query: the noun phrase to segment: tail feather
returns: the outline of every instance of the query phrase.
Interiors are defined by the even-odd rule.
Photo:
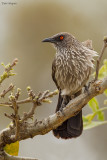
[[[57,138],[61,138],[60,137],[64,139],[67,139],[77,137],[81,135],[83,128],[82,114],[82,110],[75,116],[70,118],[64,122],[63,122],[61,126],[57,127],[54,131],[53,129],[53,133]],[[71,99],[69,96],[66,96],[63,100],[63,98],[59,92],[58,106],[57,104],[56,112],[62,108],[63,105],[63,108],[65,103],[65,106],[68,104]]]
[[[74,135],[74,137],[77,137],[81,135],[83,128],[82,114],[82,109],[76,116],[72,117],[69,119],[68,120],[67,126],[67,130],[69,134]]]

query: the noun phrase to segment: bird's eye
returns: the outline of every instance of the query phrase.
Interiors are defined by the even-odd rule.
[[[61,39],[59,40],[63,40],[64,37],[62,36],[58,37]]]

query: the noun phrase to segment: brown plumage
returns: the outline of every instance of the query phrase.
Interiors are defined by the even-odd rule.
[[[96,52],[86,47],[85,43],[82,43],[75,39],[75,37],[68,33],[64,32],[55,35],[49,38],[44,39],[43,42],[49,42],[53,43],[55,48],[56,48],[56,55],[52,64],[52,78],[56,85],[59,90],[59,97],[57,106],[56,111],[60,110],[66,106],[72,98],[77,96],[80,94],[83,87],[85,85],[89,78],[89,76],[91,72],[91,68],[93,68],[93,56],[97,56]],[[82,132],[83,128],[82,115],[82,111],[80,111],[77,115],[67,120],[60,126],[54,130],[53,131],[54,135],[58,138],[60,137],[66,139],[80,136]]]

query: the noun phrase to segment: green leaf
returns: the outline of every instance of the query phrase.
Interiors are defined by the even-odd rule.
[[[88,122],[89,120],[84,116],[82,116],[83,122]]]
[[[19,148],[19,141],[14,142],[16,143],[7,144],[4,148],[5,151],[9,154],[14,156],[18,156]],[[12,126],[12,122],[7,126],[8,128],[11,124]]]
[[[95,113],[89,114],[85,116],[86,118],[87,120],[88,118],[88,122],[91,122],[94,118],[96,114],[96,111]]]
[[[96,113],[97,115],[98,120],[103,121],[104,119],[104,113],[101,111],[97,112],[99,109],[99,105],[97,99],[95,97],[91,99],[88,104],[91,109],[92,109],[93,113],[98,112]]]
[[[104,92],[104,93],[107,97],[107,88]]]
[[[107,100],[104,100],[104,104],[107,105]]]
[[[17,142],[9,144],[7,144],[4,148],[5,151],[9,154],[14,156],[18,156],[19,148],[19,142],[17,140]]]
[[[97,99],[95,97],[91,99],[88,103],[89,107],[91,108],[93,112],[95,112],[99,109],[99,105]]]
[[[98,111],[98,120],[103,121],[104,121],[104,112],[100,111],[99,113]]]
[[[107,124],[107,121],[92,121],[89,123],[90,122],[85,122],[83,123],[84,129],[85,130],[93,128],[104,124]]]
[[[103,64],[99,71],[99,73],[98,78],[101,79],[103,79],[106,75],[107,77],[107,60],[106,58],[103,62]]]
[[[100,69],[99,71],[98,78],[101,79],[102,79],[107,76],[107,60],[106,58],[103,62],[103,64]],[[95,77],[96,72],[95,74],[95,72],[91,75]]]

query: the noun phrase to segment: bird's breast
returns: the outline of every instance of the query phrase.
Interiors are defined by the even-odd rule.
[[[55,61],[56,70],[55,73],[55,78],[59,87],[62,89],[60,90],[64,90],[64,94],[70,94],[68,93],[73,94],[77,92],[77,91],[81,89],[88,79],[89,77],[90,71],[90,67],[85,64],[84,58],[83,60],[79,58],[74,56],[75,55],[71,55],[71,53],[66,53],[68,54],[61,54],[56,56]]]

